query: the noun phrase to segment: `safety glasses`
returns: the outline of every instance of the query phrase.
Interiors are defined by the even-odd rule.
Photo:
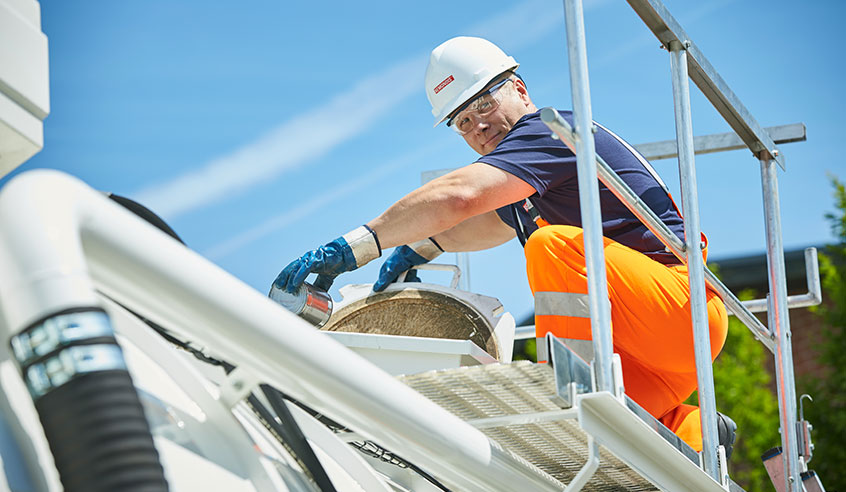
[[[460,135],[465,135],[478,125],[481,120],[495,111],[500,105],[503,96],[499,91],[506,83],[513,80],[507,77],[494,85],[471,101],[465,104],[455,116],[447,121],[447,125]]]

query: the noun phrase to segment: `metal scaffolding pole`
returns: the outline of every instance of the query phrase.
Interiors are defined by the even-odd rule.
[[[770,309],[768,313],[769,326],[777,338],[775,361],[778,399],[780,412],[780,423],[786,486],[783,490],[798,492],[802,490],[800,473],[796,427],[796,404],[791,335],[787,303],[786,278],[782,239],[776,163],[768,152],[764,151],[760,155],[761,175],[764,201],[767,247],[768,276],[770,291]]]
[[[703,469],[716,480],[720,481],[718,453],[717,421],[706,297],[704,266],[699,218],[698,195],[695,170],[687,62],[685,47],[679,41],[672,41],[669,46],[678,148],[680,181],[682,194],[685,241],[690,289],[690,302],[693,327],[694,348],[703,443]]]
[[[590,314],[594,353],[597,390],[615,393],[612,372],[612,338],[610,304],[607,287],[599,196],[594,139],[594,127],[591,110],[582,0],[564,0],[566,30],[577,152],[576,151],[581,214],[587,270]]]

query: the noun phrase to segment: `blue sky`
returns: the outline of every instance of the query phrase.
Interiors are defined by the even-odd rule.
[[[560,1],[304,2],[259,1],[221,2],[139,0],[75,2],[44,0],[41,21],[50,49],[51,115],[45,120],[45,148],[13,174],[35,168],[57,168],[83,179],[93,187],[134,198],[163,216],[193,249],[263,293],[287,262],[369,220],[419,184],[422,171],[456,167],[473,162],[476,154],[443,126],[434,129],[422,82],[429,50],[454,35],[479,35],[494,41],[521,63],[520,71],[537,106],[571,107],[562,6]],[[846,2],[819,0],[798,3],[785,0],[665,0],[665,4],[762,126],[805,122],[809,141],[781,146],[789,169],[779,175],[785,247],[794,248],[827,241],[831,236],[823,215],[833,207],[827,172],[846,178],[838,147],[846,121],[841,64],[836,60],[846,44],[840,32]],[[584,0],[594,118],[634,144],[675,138],[668,55],[626,3],[618,0]],[[710,240],[712,258],[764,251],[759,165],[747,150],[697,157],[702,225]],[[521,249],[516,240],[495,249],[471,254],[471,290],[498,298],[519,319],[533,309]],[[710,104],[692,86],[693,124],[695,134],[730,131]],[[381,259],[337,279],[333,295],[340,284],[374,282]],[[656,160],[655,167],[671,187],[677,189],[677,163]],[[431,274],[423,279],[444,283],[447,278]]]

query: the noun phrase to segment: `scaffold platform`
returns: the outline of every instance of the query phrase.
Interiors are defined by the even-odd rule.
[[[583,487],[583,491],[652,491],[656,490],[689,491],[743,490],[726,478],[725,485],[715,482],[699,466],[699,454],[627,397],[619,398],[608,392],[589,392],[587,387],[568,404],[568,396],[562,393],[579,378],[574,376],[568,381],[561,381],[561,371],[552,364],[519,361],[508,364],[490,364],[433,371],[398,377],[401,381],[481,431],[505,450],[535,467],[558,482],[564,491],[589,461],[590,440],[595,439],[599,453],[598,467]],[[558,365],[569,365],[567,373],[574,374],[577,367],[587,370],[586,363],[570,352],[563,362],[559,346]]]

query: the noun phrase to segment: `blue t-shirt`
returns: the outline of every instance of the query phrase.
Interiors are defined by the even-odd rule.
[[[551,137],[552,131],[540,120],[540,112],[523,115],[493,151],[477,160],[503,170],[527,182],[537,191],[529,198],[541,217],[551,224],[581,226],[576,157],[563,143]],[[679,238],[684,239],[683,222],[662,182],[646,160],[636,150],[610,131],[597,124],[598,130],[595,136],[596,151],[606,162]],[[679,263],[654,234],[646,228],[606,186],[599,182],[599,192],[604,236],[645,254],[655,260],[665,264]],[[515,204],[521,222],[527,235],[538,228],[521,204]],[[512,205],[497,209],[498,216],[510,226],[516,229],[512,216]],[[573,124],[572,111],[558,111],[567,121]]]

